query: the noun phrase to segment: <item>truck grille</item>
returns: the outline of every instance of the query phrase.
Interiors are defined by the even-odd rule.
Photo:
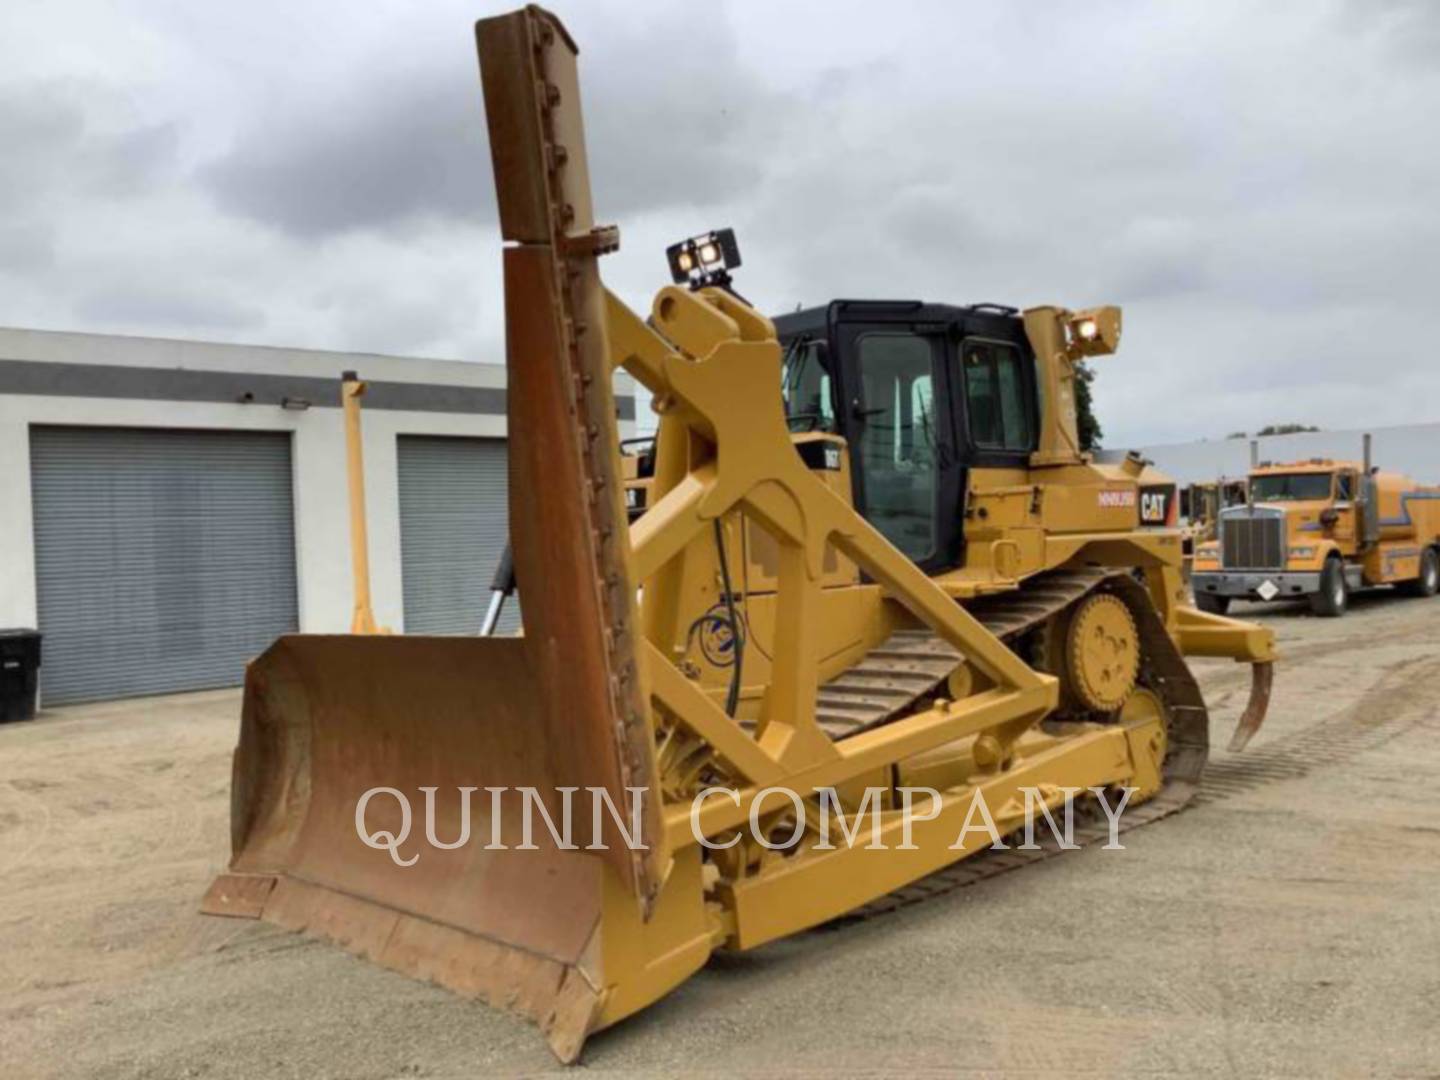
[[[1224,517],[1221,522],[1221,542],[1222,566],[1226,569],[1283,569],[1285,564],[1284,521],[1281,517],[1234,517]]]

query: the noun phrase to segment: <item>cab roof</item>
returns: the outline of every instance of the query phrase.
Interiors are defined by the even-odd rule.
[[[1327,473],[1342,469],[1352,469],[1358,471],[1362,468],[1361,464],[1353,461],[1324,458],[1312,458],[1307,460],[1286,463],[1272,462],[1262,462],[1251,470],[1251,475],[1266,475],[1304,473]]]
[[[934,303],[917,300],[836,299],[826,304],[774,316],[772,320],[782,341],[795,336],[823,336],[836,321],[895,322],[911,324],[957,324],[965,326],[967,333],[993,333],[1003,338],[1023,338],[1020,309],[1008,305],[989,303],[962,305]]]

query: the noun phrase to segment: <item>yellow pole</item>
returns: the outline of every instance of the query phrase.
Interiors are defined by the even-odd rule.
[[[354,600],[351,634],[375,634],[381,632],[376,624],[371,605],[367,526],[360,399],[366,391],[366,385],[354,371],[347,371],[342,378],[342,397],[346,439]]]

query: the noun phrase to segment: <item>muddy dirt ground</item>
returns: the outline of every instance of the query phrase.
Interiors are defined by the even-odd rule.
[[[718,960],[660,1004],[589,1042],[583,1064],[598,1073],[851,1075],[925,1071],[983,1075],[1440,1075],[1440,599],[1412,600],[1361,596],[1344,620],[1320,620],[1291,608],[1246,608],[1276,628],[1285,654],[1268,723],[1244,756],[1217,750],[1196,807],[1126,836],[1125,852],[1083,849],[846,929],[812,932],[746,956]],[[49,711],[33,724],[0,726],[0,1075],[7,1077],[459,1077],[542,1072],[556,1067],[536,1029],[523,1022],[364,963],[334,948],[257,923],[200,917],[196,902],[227,856],[229,756],[237,725],[238,692],[228,691]],[[1197,664],[1221,745],[1244,701],[1247,674],[1230,663]]]

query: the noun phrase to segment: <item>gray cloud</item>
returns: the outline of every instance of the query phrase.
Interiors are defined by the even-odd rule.
[[[107,197],[122,197],[142,194],[165,172],[178,166],[181,137],[177,123],[165,122],[134,127],[107,139],[99,140],[99,152],[92,155],[87,183],[91,191]]]
[[[1348,0],[1345,13],[1347,26],[1355,33],[1378,36],[1396,58],[1423,66],[1434,76],[1436,55],[1440,52],[1440,7],[1431,0]]]
[[[358,93],[272,113],[242,134],[231,151],[201,171],[201,178],[224,208],[307,239],[352,229],[389,226],[418,216],[478,220],[493,217],[494,197],[481,111],[473,83],[443,78],[440,71],[426,71],[409,80]]]
[[[120,329],[163,326],[174,332],[193,325],[204,325],[222,332],[237,331],[253,332],[265,325],[264,313],[256,308],[227,301],[223,298],[194,291],[190,286],[164,281],[146,281],[138,278],[84,294],[75,300],[74,310],[81,319]]]
[[[152,125],[132,122],[121,127],[97,128],[88,117],[84,99],[98,88],[71,80],[41,80],[27,84],[0,86],[0,158],[0,213],[12,217],[22,208],[46,201],[63,192],[79,191],[98,199],[121,197],[144,187],[175,162],[179,143],[178,131],[171,122]]]
[[[742,0],[702,7],[655,2],[578,4],[563,13],[578,39],[597,212],[622,226],[623,248],[603,264],[608,283],[640,306],[664,279],[663,245],[702,228],[735,224],[746,259],[739,288],[772,312],[843,295],[1126,306],[1126,347],[1098,364],[1098,406],[1112,445],[1213,434],[1289,419],[1334,426],[1434,418],[1440,372],[1427,355],[1433,252],[1440,239],[1440,148],[1429,132],[1440,109],[1440,7],[1422,0],[1247,3],[1209,0],[1146,8],[1113,2],[981,7],[919,2],[884,20],[864,0],[778,5]],[[460,0],[299,5],[263,0],[230,9],[151,0],[80,0],[0,18],[0,322],[499,359],[502,330],[492,184],[469,24],[476,12]]]
[[[495,220],[493,181],[474,57],[458,50],[442,64],[419,66],[392,51],[369,58],[366,74],[342,95],[271,103],[266,115],[244,128],[230,150],[201,170],[201,177],[223,207],[310,240],[355,229],[388,228],[422,216],[484,223]],[[596,30],[585,50],[605,60],[585,68],[588,138],[596,198],[613,215],[712,201],[757,184],[764,175],[764,158],[755,148],[767,146],[775,102],[741,68],[737,38],[719,9],[666,7],[634,25],[578,12],[576,27]],[[703,53],[674,47],[677,40],[704,40]]]
[[[32,272],[54,267],[56,258],[54,228],[45,222],[12,222],[0,223],[0,271],[16,273]]]

